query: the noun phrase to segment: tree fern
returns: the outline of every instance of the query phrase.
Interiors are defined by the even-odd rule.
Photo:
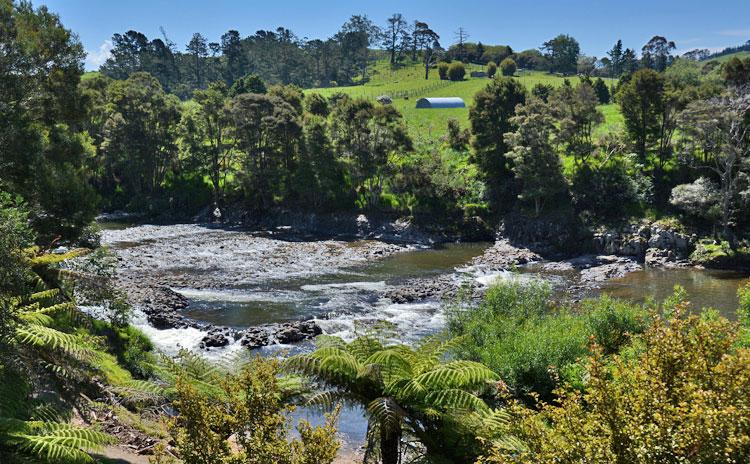
[[[5,418],[0,418],[0,439],[5,445],[14,447],[21,453],[35,457],[44,462],[93,462],[93,459],[89,456],[88,451],[100,449],[103,444],[113,443],[113,438],[106,434],[88,429],[76,427],[64,424],[35,421],[23,421]]]

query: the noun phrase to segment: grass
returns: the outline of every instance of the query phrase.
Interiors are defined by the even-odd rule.
[[[485,70],[483,65],[467,65],[467,78],[460,82],[440,81],[437,70],[431,68],[429,81],[424,79],[424,67],[417,63],[401,66],[393,70],[387,61],[380,61],[374,66],[370,80],[365,85],[309,89],[306,93],[314,92],[327,97],[340,92],[351,96],[373,100],[381,95],[393,96],[393,104],[403,115],[408,128],[415,141],[431,143],[446,133],[447,120],[451,118],[457,119],[463,128],[469,126],[468,114],[475,95],[489,83],[489,78],[473,78],[469,76],[471,71]],[[535,71],[521,71],[514,76],[529,90],[539,83],[551,85],[555,87],[562,85],[565,79],[556,75]],[[415,109],[416,100],[422,97],[460,97],[466,102],[466,108],[437,109]],[[616,105],[603,105],[601,109],[605,112],[606,120],[604,126],[613,126],[622,123],[622,118]],[[411,94],[407,98],[397,96],[405,93]],[[578,79],[571,76],[570,81],[575,83]]]
[[[750,52],[746,51],[741,51],[739,52],[734,53],[726,55],[725,55],[707,60],[708,61],[717,61],[721,63],[723,63],[735,57],[742,59],[749,57],[750,57]]]

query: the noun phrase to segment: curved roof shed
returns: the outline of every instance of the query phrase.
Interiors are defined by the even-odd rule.
[[[417,100],[416,104],[416,108],[465,108],[465,104],[462,98],[456,97],[446,97],[444,98],[421,98]]]

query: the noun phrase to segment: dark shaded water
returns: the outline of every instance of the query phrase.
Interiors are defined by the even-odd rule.
[[[737,289],[749,280],[747,274],[730,271],[688,269],[647,269],[631,273],[621,278],[610,281],[603,286],[602,291],[612,296],[642,302],[651,297],[657,301],[661,301],[673,294],[676,284],[684,288],[694,309],[711,308],[718,310],[722,315],[735,320],[738,303]]]

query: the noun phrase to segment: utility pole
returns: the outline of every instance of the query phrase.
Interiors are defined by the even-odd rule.
[[[465,44],[469,36],[468,32],[462,27],[459,28],[454,34],[458,46],[459,52],[459,57],[460,61],[465,62],[466,55],[465,50]]]

